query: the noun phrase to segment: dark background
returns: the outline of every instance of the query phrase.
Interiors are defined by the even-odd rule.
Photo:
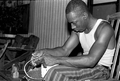
[[[0,3],[0,32],[7,34],[28,34],[29,26],[29,14],[30,4],[25,4],[20,0],[20,2],[16,0],[17,1],[13,0],[1,0]]]

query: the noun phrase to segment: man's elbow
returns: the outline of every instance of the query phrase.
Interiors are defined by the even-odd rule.
[[[96,64],[95,63],[91,63],[87,66],[90,68],[96,67],[95,66]]]
[[[91,68],[95,67],[95,64],[93,64],[89,62],[82,65],[83,68]],[[77,65],[78,68],[81,68],[81,65]]]
[[[90,68],[92,68],[96,66],[96,61],[92,58],[87,60],[89,61],[88,62],[86,66]]]
[[[66,49],[68,48],[62,47],[61,46],[62,50],[62,51],[65,56],[69,56],[69,55],[71,52],[71,50]]]
[[[82,67],[88,68],[92,68],[95,67],[96,63],[92,60],[94,59],[86,59],[84,62],[83,66]],[[79,66],[81,67],[81,65]]]

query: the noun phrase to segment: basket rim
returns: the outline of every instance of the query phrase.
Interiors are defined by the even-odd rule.
[[[40,78],[34,78],[30,76],[29,75],[26,70],[26,67],[28,64],[29,63],[33,60],[29,60],[29,61],[25,63],[24,68],[24,72],[27,77],[31,79],[38,80],[39,80],[43,79],[42,75]]]

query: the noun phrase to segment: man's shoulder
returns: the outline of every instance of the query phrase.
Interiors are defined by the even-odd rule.
[[[98,37],[101,33],[103,31],[108,30],[106,32],[110,31],[111,33],[114,32],[113,28],[110,23],[106,21],[102,21],[96,30],[95,35]]]

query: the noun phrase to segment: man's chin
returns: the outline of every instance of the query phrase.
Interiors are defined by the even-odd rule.
[[[85,31],[82,31],[73,29],[74,32],[80,32],[81,33]]]

